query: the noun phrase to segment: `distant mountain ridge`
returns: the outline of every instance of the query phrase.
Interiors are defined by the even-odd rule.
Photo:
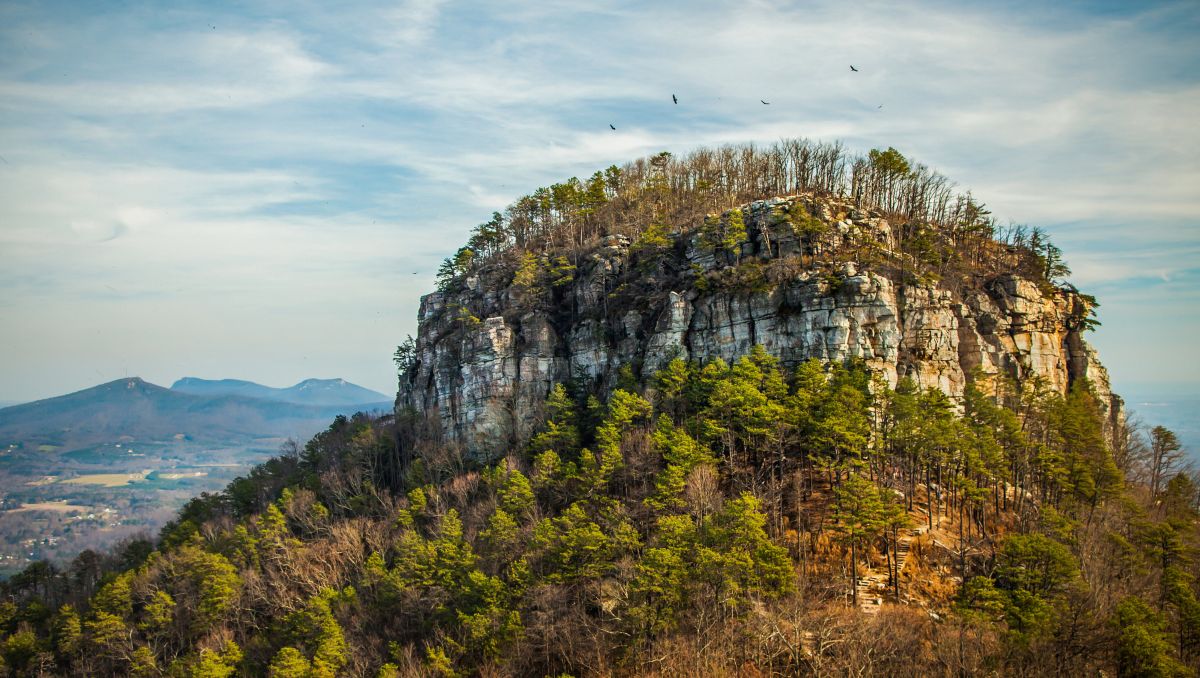
[[[307,379],[287,388],[276,388],[244,380],[231,379],[211,380],[193,377],[185,377],[172,384],[171,390],[190,394],[214,396],[241,396],[290,403],[316,405],[359,405],[379,403],[392,400],[390,396],[362,387],[342,379]]]
[[[110,382],[70,394],[0,409],[0,443],[50,444],[70,450],[124,438],[143,441],[173,439],[181,435],[189,440],[222,443],[243,439],[293,436],[303,439],[326,427],[334,416],[361,410],[389,410],[393,404],[384,395],[374,402],[308,404],[269,397],[256,397],[218,392],[205,394],[165,388],[134,377]],[[353,388],[345,393],[373,393],[368,390],[343,382]],[[308,390],[318,394],[330,392],[310,386]],[[292,389],[271,389],[267,391],[288,391]]]

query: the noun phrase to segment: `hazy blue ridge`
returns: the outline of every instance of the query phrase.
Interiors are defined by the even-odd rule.
[[[307,379],[287,388],[275,388],[248,381],[232,379],[210,380],[192,377],[186,377],[176,381],[170,390],[185,393],[214,396],[221,395],[250,397],[290,403],[318,405],[366,405],[391,401],[389,396],[357,385],[342,379]]]
[[[303,440],[327,426],[335,416],[360,411],[389,411],[393,403],[385,397],[369,403],[339,404],[310,404],[235,395],[185,393],[155,385],[136,377],[118,380],[66,395],[0,409],[0,444],[48,444],[70,449],[127,437],[136,440],[184,439],[198,441],[226,441],[243,438],[295,437]]]

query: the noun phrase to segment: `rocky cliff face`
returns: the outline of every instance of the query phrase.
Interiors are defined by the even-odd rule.
[[[795,196],[753,203],[742,208],[748,237],[737,252],[710,247],[698,227],[674,235],[674,245],[649,253],[621,236],[611,236],[575,255],[574,275],[542,290],[512,284],[512,267],[487,269],[451,288],[422,298],[415,361],[402,377],[396,406],[437,414],[444,432],[477,456],[488,456],[527,436],[535,423],[531,417],[554,384],[584,378],[601,390],[613,387],[623,366],[647,376],[673,358],[736,360],[758,343],[789,366],[813,357],[827,362],[859,357],[894,385],[902,376],[960,397],[971,373],[1043,379],[1060,392],[1082,377],[1091,381],[1114,422],[1120,418],[1121,401],[1111,394],[1107,374],[1083,336],[1088,301],[1071,288],[1056,289],[1004,272],[946,284],[909,257],[887,257],[897,236],[894,226],[879,216],[834,201]],[[800,229],[788,214],[810,214]]]

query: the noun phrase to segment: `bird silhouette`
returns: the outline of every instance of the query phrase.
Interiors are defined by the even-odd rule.
[[[678,100],[676,95],[672,93],[672,97],[674,104],[678,104]]]
[[[760,99],[760,102],[764,105],[770,105],[770,103]]]
[[[615,131],[616,130],[615,126],[610,123],[610,128]]]
[[[852,65],[850,65],[850,70],[854,72],[858,72],[858,69],[856,68]]]

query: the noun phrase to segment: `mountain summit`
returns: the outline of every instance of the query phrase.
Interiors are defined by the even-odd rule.
[[[362,387],[342,379],[306,379],[288,388],[273,388],[249,381],[232,379],[210,380],[193,377],[185,377],[172,384],[171,389],[179,392],[213,396],[218,395],[236,395],[289,403],[319,405],[361,405],[376,404],[392,400],[390,396]]]
[[[1062,395],[1077,381],[1088,380],[1102,401],[1111,426],[1121,417],[1121,400],[1112,396],[1107,373],[1083,335],[1093,324],[1094,299],[1062,281],[1068,271],[1058,250],[1040,230],[1002,229],[970,195],[953,195],[945,178],[910,162],[893,149],[857,159],[844,156],[838,148],[790,141],[772,149],[698,153],[679,160],[664,154],[623,168],[612,182],[599,173],[586,183],[574,180],[526,198],[478,228],[471,242],[443,265],[439,290],[422,298],[416,341],[405,349],[398,408],[436,414],[444,431],[485,459],[531,434],[532,419],[512,413],[539,406],[556,382],[581,384],[602,397],[623,381],[648,379],[675,358],[704,362],[718,358],[730,363],[759,345],[789,368],[814,358],[827,364],[859,359],[894,388],[904,377],[960,400],[972,376],[1043,382]]]

